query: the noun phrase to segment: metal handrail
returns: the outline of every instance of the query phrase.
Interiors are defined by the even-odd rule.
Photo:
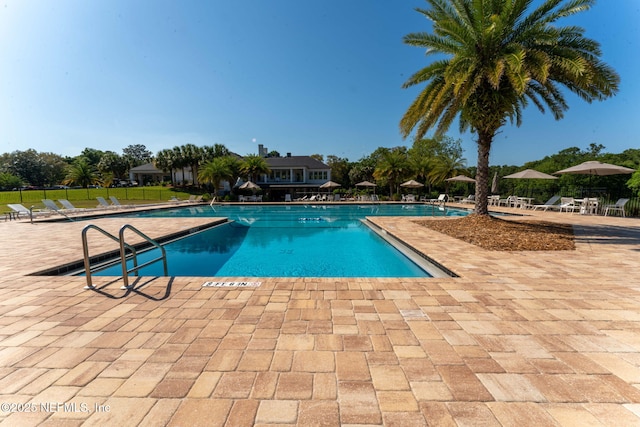
[[[126,225],[122,226],[119,233],[120,249],[124,285],[123,289],[129,289],[130,287],[128,279],[128,274],[132,272],[138,277],[138,270],[146,266],[159,261],[163,261],[164,276],[168,276],[168,269],[166,257],[166,249],[156,241],[129,224]],[[124,238],[124,233],[128,228],[150,243],[157,248],[161,250],[161,256],[152,260],[146,262],[138,267],[137,262],[137,254],[134,248],[133,251],[134,267],[130,269],[127,269],[126,262],[126,248],[132,249],[132,246],[126,244]]]
[[[84,262],[87,284],[84,289],[93,289],[92,278],[91,274],[105,269],[112,265],[102,265],[92,270],[89,255],[87,233],[91,229],[96,230],[118,243],[120,248],[120,259],[123,273],[122,278],[124,282],[122,289],[130,289],[128,277],[129,273],[133,272],[137,276],[140,269],[151,264],[163,260],[164,275],[168,277],[168,269],[165,248],[156,241],[129,224],[124,225],[119,232],[119,238],[101,228],[92,224],[88,224],[82,231],[82,237]],[[155,259],[151,260],[139,265],[137,257],[138,253],[136,249],[133,245],[127,244],[124,238],[124,232],[128,229],[133,231],[152,245],[161,250],[161,256]],[[132,269],[127,269],[127,260],[132,259],[133,265]],[[127,248],[131,253],[130,258],[127,257]]]
[[[104,235],[119,243],[122,247],[122,242],[116,236],[93,224],[89,224],[82,229],[82,238],[84,261],[85,272],[87,284],[84,289],[94,289],[91,276],[92,272],[97,272],[105,269],[111,267],[107,265],[102,265],[92,271],[89,256],[87,233],[90,229],[98,231]],[[135,255],[136,250],[133,246],[127,245]],[[134,257],[134,264],[137,264],[137,258]]]

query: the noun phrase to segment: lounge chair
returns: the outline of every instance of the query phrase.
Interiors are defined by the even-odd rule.
[[[406,202],[410,202],[412,203],[416,201],[415,196],[414,194],[407,194],[406,196],[404,195],[403,194],[402,201]]]
[[[557,205],[557,203],[560,199],[560,195],[553,195],[547,202],[543,204],[533,205],[533,210],[538,210],[539,208],[545,211],[549,209],[558,209],[560,205]]]
[[[78,208],[76,207],[70,202],[66,199],[58,199],[58,202],[62,205],[65,210],[65,211],[74,212],[81,212],[87,210],[83,208]]]
[[[445,193],[439,195],[437,199],[431,199],[430,198],[429,203],[442,205],[446,203],[448,201],[448,197]]]
[[[111,209],[115,208],[116,206],[109,204],[103,197],[99,196],[97,196],[96,199],[97,199],[99,203],[98,208],[102,208]]]
[[[109,198],[111,201],[113,206],[114,206],[117,208],[132,208],[135,206],[133,205],[122,205],[119,201],[115,196],[110,196]]]
[[[294,199],[297,201],[304,201],[308,199],[308,196],[306,195],[305,195],[302,197]]]
[[[31,210],[27,208],[21,204],[9,204],[6,206],[13,210],[16,214],[18,220],[22,214],[28,217],[33,217],[50,216],[51,212],[47,210],[48,211],[44,211],[37,209],[31,209]]]
[[[626,204],[629,200],[628,198],[621,198],[614,204],[605,206],[604,209],[604,216],[608,216],[609,212],[620,212],[622,215],[622,217],[626,217],[624,208]]]
[[[58,213],[62,213],[62,210],[53,200],[49,199],[42,199],[42,202],[48,210]]]
[[[287,202],[292,202],[291,194],[287,193],[286,195],[285,193],[285,197],[284,201]]]
[[[460,199],[460,203],[468,203],[475,204],[475,195],[472,194],[468,196],[468,197],[461,200]]]

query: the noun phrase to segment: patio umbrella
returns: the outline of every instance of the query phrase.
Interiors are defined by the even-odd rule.
[[[494,194],[498,193],[498,175],[497,170],[494,174],[492,181],[491,188],[491,193]]]
[[[329,189],[336,188],[341,186],[341,185],[335,182],[331,181],[328,181],[324,183],[318,188]]]
[[[620,174],[629,174],[635,172],[635,170],[630,168],[596,161],[588,161],[556,172],[553,174],[573,174],[596,175],[600,176]]]
[[[417,188],[424,187],[424,184],[422,184],[412,179],[401,184],[400,185],[400,186],[410,188]]]
[[[239,186],[239,189],[245,189],[256,190],[261,188],[256,184],[251,181],[248,181]]]
[[[451,178],[448,178],[444,181],[455,182],[464,182],[475,183],[476,181],[475,179],[462,175],[458,175]]]
[[[525,170],[512,174],[503,177],[503,178],[514,179],[557,179],[557,177],[541,172],[535,170],[529,169],[525,169]]]
[[[357,187],[364,187],[373,188],[374,190],[374,195],[375,193],[375,187],[377,187],[377,185],[368,181],[365,180],[354,185]]]
[[[525,169],[525,170],[512,174],[502,177],[509,179],[558,179],[558,178],[548,174],[534,170],[530,169]],[[531,191],[530,183],[527,188],[527,191],[530,197]]]

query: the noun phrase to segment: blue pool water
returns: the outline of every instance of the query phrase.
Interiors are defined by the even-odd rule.
[[[232,205],[188,207],[142,213],[135,215],[149,217],[228,217],[232,222],[177,240],[166,245],[169,275],[174,276],[241,277],[428,277],[432,276],[360,222],[365,216],[396,216],[466,215],[466,211],[448,209],[444,212],[427,205],[407,205]],[[140,275],[163,275],[162,263],[155,263],[141,270]],[[156,249],[140,255],[139,263],[160,256]],[[121,275],[120,267],[116,266],[98,273],[102,275]]]

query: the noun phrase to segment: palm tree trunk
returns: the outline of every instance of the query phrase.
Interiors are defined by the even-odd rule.
[[[482,132],[478,132],[478,153],[476,179],[476,191],[475,196],[476,200],[475,205],[475,213],[479,215],[489,215],[488,206],[488,200],[489,190],[488,186],[489,180],[489,157],[490,149],[493,137],[493,133]]]

